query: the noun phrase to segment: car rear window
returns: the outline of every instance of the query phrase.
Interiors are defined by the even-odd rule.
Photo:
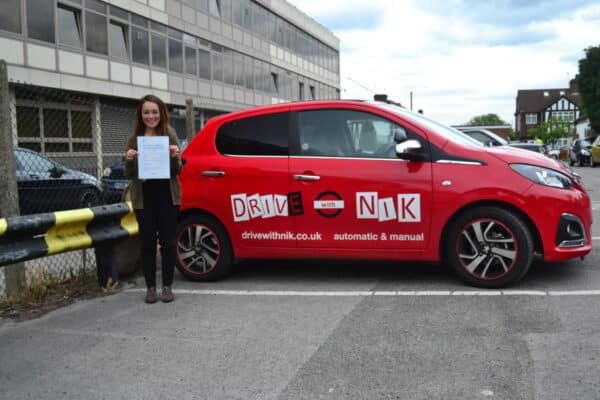
[[[216,147],[219,152],[226,155],[247,155],[270,156],[287,156],[289,152],[289,113],[285,112],[251,117],[237,120],[226,123],[218,130],[216,138]]]

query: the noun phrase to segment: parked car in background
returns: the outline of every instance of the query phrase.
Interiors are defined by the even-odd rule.
[[[591,161],[590,163],[592,167],[596,167],[595,166],[600,164],[600,135],[598,135],[592,144],[591,151],[590,150],[591,156]]]
[[[15,148],[14,152],[16,164],[16,176],[19,198],[19,205],[21,215],[72,209],[89,207],[99,205],[102,198],[102,192],[100,184],[94,176],[68,168],[40,154],[25,148]]]
[[[575,139],[569,150],[569,164],[572,166],[576,164],[583,166],[591,163],[591,151],[592,145],[588,139]]]
[[[538,143],[513,142],[508,143],[510,146],[519,148],[539,153],[546,155],[548,155],[545,145]]]
[[[124,176],[124,161],[123,159],[111,166],[104,169],[103,174],[101,178],[101,182],[103,190],[105,203],[110,204],[120,202],[123,200],[123,192],[129,183],[130,180]]]
[[[460,130],[465,134],[480,142],[486,146],[497,146],[508,145],[509,141],[491,131],[484,129],[476,129],[470,128],[468,129]]]
[[[226,276],[238,259],[291,258],[357,259],[443,262],[470,285],[497,288],[514,284],[526,274],[534,259],[551,262],[582,257],[590,252],[592,214],[590,198],[575,176],[559,162],[543,155],[506,146],[486,147],[465,134],[391,103],[337,100],[288,103],[239,111],[210,119],[200,134],[193,139],[181,157],[186,161],[180,176],[182,195],[179,221],[176,233],[177,268],[187,279],[212,280]]]

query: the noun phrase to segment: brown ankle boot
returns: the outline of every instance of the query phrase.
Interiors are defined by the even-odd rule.
[[[158,299],[155,287],[150,287],[148,288],[147,289],[146,296],[144,301],[149,304],[157,303]]]
[[[161,298],[162,302],[169,303],[167,302],[171,302],[174,300],[174,296],[173,294],[170,286],[166,286],[162,288]]]

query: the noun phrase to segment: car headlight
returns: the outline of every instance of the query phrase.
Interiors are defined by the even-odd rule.
[[[589,156],[590,154],[591,153],[587,150],[583,149],[581,151],[581,155],[585,156]]]
[[[567,176],[557,171],[550,169],[538,166],[526,164],[511,164],[510,167],[515,171],[526,178],[536,183],[547,186],[564,189],[570,189],[573,185],[572,180]]]

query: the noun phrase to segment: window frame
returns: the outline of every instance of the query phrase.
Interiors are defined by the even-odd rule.
[[[257,157],[274,158],[289,157],[291,148],[291,126],[292,113],[288,111],[281,111],[283,112],[268,113],[241,118],[226,122],[220,126],[217,130],[215,138],[215,146],[218,153],[224,156],[239,157]],[[277,154],[268,154],[274,152],[255,153],[247,150],[252,149],[252,145],[248,143],[236,143],[231,145],[245,151],[224,151],[223,146],[229,145],[223,142],[223,131],[228,128],[237,124],[246,124],[257,128],[250,134],[245,136],[243,139],[255,139],[260,138],[255,132],[262,134],[275,132],[279,132],[284,128],[279,127],[271,128],[271,130],[264,129],[257,120],[260,119],[283,117],[283,121],[278,122],[285,127],[288,135],[280,135],[276,134],[269,137],[283,139],[283,143],[284,147],[279,147],[284,150]],[[272,142],[266,145],[278,146]]]
[[[0,27],[0,32],[5,32],[12,35],[16,35],[20,36],[24,35],[23,7],[23,0],[13,0],[19,7],[6,7],[5,10],[16,10],[16,13],[12,15],[7,15],[9,21],[17,21],[18,29],[14,31],[12,30],[4,29]]]
[[[70,48],[82,50],[84,45],[83,30],[82,10],[80,9],[64,3],[57,3],[56,10],[56,44],[60,46],[64,46]],[[70,12],[74,17],[75,27],[77,30],[77,37],[79,41],[79,46],[66,43],[61,42],[60,27],[64,25],[59,23],[59,10]]]
[[[538,117],[537,113],[525,113],[525,124],[528,125],[534,125],[538,124]]]

